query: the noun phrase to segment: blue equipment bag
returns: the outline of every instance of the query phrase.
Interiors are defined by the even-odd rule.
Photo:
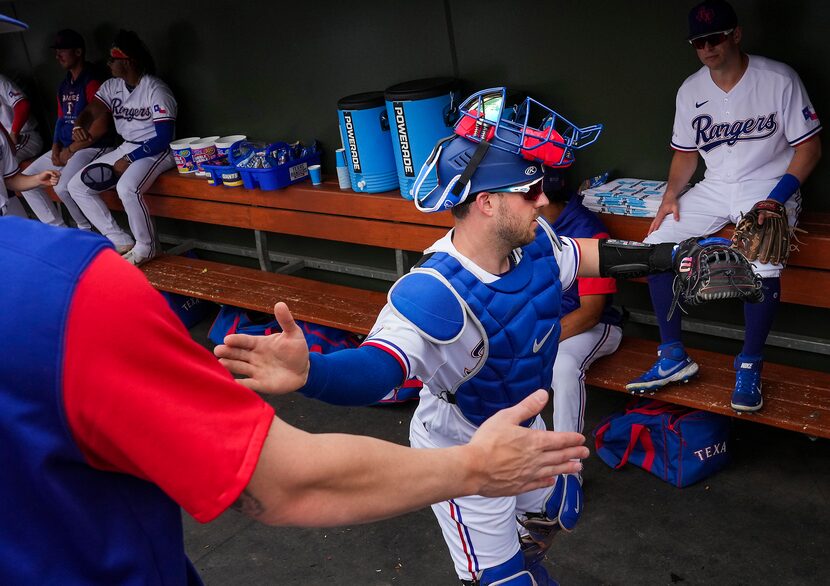
[[[161,294],[167,301],[171,308],[181,320],[184,324],[186,328],[190,329],[204,319],[210,311],[213,306],[211,302],[193,297],[172,293],[162,291]]]
[[[225,336],[236,333],[252,335],[269,335],[282,331],[274,316],[226,305],[222,305],[220,310],[208,334],[209,340],[215,344],[222,344]],[[331,327],[295,320],[306,338],[310,351],[324,354],[343,349],[356,347],[360,344],[357,336],[351,333]]]
[[[728,447],[731,419],[726,416],[666,403],[651,399],[636,399],[627,405],[625,411],[613,414],[603,420],[593,433],[597,455],[612,468],[619,469],[629,462],[648,471],[659,478],[677,487],[686,487],[706,478],[726,467],[730,461]]]
[[[269,335],[280,332],[281,328],[273,315],[249,311],[228,305],[222,305],[218,314],[208,333],[208,338],[215,344],[222,344],[226,335],[237,333],[252,335]],[[359,347],[360,341],[357,335],[335,328],[316,324],[299,320],[295,320],[305,336],[310,352],[326,354],[339,350]],[[378,404],[393,404],[402,403],[418,399],[422,383],[416,379],[409,379],[399,387],[391,390],[382,400]]]

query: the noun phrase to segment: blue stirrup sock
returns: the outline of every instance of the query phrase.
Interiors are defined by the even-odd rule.
[[[762,283],[764,295],[764,301],[757,303],[744,303],[745,337],[742,352],[744,356],[761,356],[768,335],[770,331],[780,303],[780,294],[781,290],[780,277],[762,278]]]
[[[671,319],[667,318],[673,299],[673,290],[672,286],[674,278],[674,272],[667,272],[654,274],[647,277],[653,307],[658,323],[662,345],[681,342],[681,311],[675,311]]]

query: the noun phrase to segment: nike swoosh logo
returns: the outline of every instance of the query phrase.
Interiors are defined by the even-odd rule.
[[[701,103],[696,102],[695,105],[696,108],[699,108],[707,103],[708,103],[709,100],[705,100],[707,101],[699,102]]]
[[[551,326],[551,327],[542,339],[541,341],[534,340],[533,349],[533,354],[537,353],[539,349],[543,346],[550,335],[554,331],[555,324]]]
[[[673,369],[669,369],[664,371],[662,368],[663,367],[658,367],[658,375],[662,377],[670,374],[672,370]]]

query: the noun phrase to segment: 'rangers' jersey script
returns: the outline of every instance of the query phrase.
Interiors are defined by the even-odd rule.
[[[677,93],[676,110],[671,147],[677,150],[688,152],[698,151],[706,163],[705,179],[729,182],[778,179],[785,173],[794,153],[794,147],[821,131],[821,124],[802,83],[795,71],[785,64],[761,57],[750,55],[747,69],[740,80],[730,92],[724,92],[712,80],[709,69],[705,66],[685,80]]]
[[[25,94],[10,80],[4,76],[0,75],[0,122],[7,131],[11,133],[14,116],[13,108],[22,100],[26,99]],[[30,116],[20,131],[24,135],[35,131],[36,125],[34,118]]]
[[[130,91],[123,79],[117,78],[109,79],[103,83],[96,94],[97,98],[103,102],[112,113],[117,133],[128,142],[140,143],[157,135],[153,123],[164,121],[174,121],[177,113],[177,104],[169,87],[157,77],[145,74],[140,80],[137,86]]]

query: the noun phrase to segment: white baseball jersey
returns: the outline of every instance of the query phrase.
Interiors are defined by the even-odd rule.
[[[169,87],[157,77],[144,74],[137,85],[131,92],[122,78],[113,78],[104,82],[96,93],[96,97],[104,103],[112,114],[117,133],[128,142],[140,143],[157,135],[153,123],[161,121],[174,121],[177,113],[177,104]]]
[[[750,54],[747,70],[732,91],[724,92],[712,80],[709,69],[705,66],[685,80],[677,94],[675,119],[671,147],[677,150],[689,152],[698,151],[706,163],[705,179],[731,183],[749,180],[775,180],[784,175],[794,153],[794,147],[821,131],[821,124],[799,77],[794,70],[785,64]]]
[[[4,76],[0,75],[0,122],[7,131],[11,132],[14,115],[13,109],[15,105],[26,97],[19,87],[10,80]],[[33,116],[31,115],[20,131],[21,134],[28,134],[36,131],[37,124]]]
[[[19,172],[19,165],[14,154],[14,149],[9,143],[5,133],[0,130],[0,171],[5,179],[13,176]],[[0,181],[0,215],[3,215],[9,199],[7,190],[4,181]]]
[[[426,339],[407,321],[396,314],[389,303],[380,313],[374,327],[364,343],[381,349],[392,355],[403,368],[405,377],[417,376],[424,384],[416,414],[418,419],[428,424],[432,440],[440,443],[446,441],[445,446],[467,443],[477,428],[463,416],[456,406],[435,396],[444,389],[454,389],[467,372],[473,371],[482,357],[477,350],[482,344],[482,333],[468,320],[460,335],[453,342],[446,344],[434,343]],[[575,241],[562,237],[562,249],[553,248],[560,271],[559,277],[564,291],[575,283],[579,261],[579,248]],[[425,253],[444,252],[454,257],[469,271],[483,282],[490,283],[500,278],[484,270],[457,251],[452,242],[451,232],[432,245]]]

